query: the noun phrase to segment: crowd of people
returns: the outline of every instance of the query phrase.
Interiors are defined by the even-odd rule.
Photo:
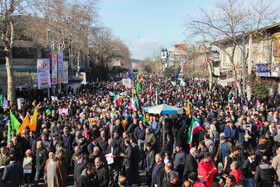
[[[221,186],[268,187],[280,184],[280,127],[279,123],[280,101],[278,96],[273,96],[266,100],[260,101],[253,97],[249,102],[230,88],[215,84],[210,91],[207,82],[185,79],[185,86],[173,84],[170,80],[158,75],[151,76],[142,74],[140,79],[133,78],[134,83],[140,85],[141,90],[137,89],[137,95],[133,89],[122,85],[121,79],[126,75],[118,75],[107,81],[102,81],[84,85],[76,90],[74,95],[61,97],[56,100],[35,98],[26,100],[21,106],[11,106],[11,112],[15,115],[19,122],[23,122],[26,116],[32,118],[36,106],[38,111],[36,130],[31,132],[29,125],[18,135],[15,130],[11,130],[11,141],[7,140],[10,115],[10,109],[1,109],[0,113],[1,125],[0,140],[1,144],[0,167],[1,186],[37,186],[42,183],[50,187],[62,187],[71,184],[78,187],[136,186],[146,185],[157,187],[182,187]],[[183,114],[173,115],[154,115],[145,112],[144,108],[157,104],[166,104],[183,109]],[[193,135],[189,131],[193,119],[203,128]],[[135,110],[129,106],[132,96],[137,97],[139,108]],[[118,93],[122,101],[116,104],[114,97]],[[192,147],[189,144],[190,135],[192,139]]]

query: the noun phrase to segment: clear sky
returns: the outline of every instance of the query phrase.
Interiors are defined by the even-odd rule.
[[[154,55],[158,56],[161,48],[171,48],[176,44],[185,43],[186,39],[184,35],[185,25],[189,15],[197,14],[199,12],[199,8],[206,8],[214,5],[217,0],[101,0],[98,5],[99,9],[99,14],[101,21],[107,27],[111,29],[113,34],[124,42],[129,48],[132,58],[141,60],[147,57],[151,57]]]

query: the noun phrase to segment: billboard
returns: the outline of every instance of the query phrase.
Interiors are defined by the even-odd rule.
[[[256,74],[257,76],[270,77],[271,73],[271,66],[267,64],[256,64]]]
[[[57,53],[56,52],[52,52],[52,84],[57,84]]]
[[[45,58],[43,59],[37,59],[37,75],[38,89],[46,89],[51,87],[50,74],[50,59]]]
[[[58,83],[63,83],[63,51],[58,51],[57,58],[57,69]]]
[[[68,83],[68,61],[63,61],[63,82],[64,84]]]
[[[273,53],[272,57],[271,72],[271,76],[274,77],[279,77],[280,75],[280,32],[276,33],[275,33],[273,37]]]

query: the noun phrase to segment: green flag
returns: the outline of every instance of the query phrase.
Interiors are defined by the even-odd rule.
[[[136,92],[138,95],[138,93],[141,89],[140,85],[139,84],[138,82],[137,84]]]
[[[8,123],[8,133],[7,142],[11,141],[11,133],[10,124],[10,120]]]
[[[4,97],[3,93],[1,93],[0,104],[1,107],[3,107],[4,101]]]
[[[19,128],[21,124],[20,123],[16,118],[11,111],[10,109],[10,118],[11,120],[12,130],[16,130],[16,134],[18,134]]]

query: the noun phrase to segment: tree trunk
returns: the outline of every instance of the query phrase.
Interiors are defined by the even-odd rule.
[[[80,72],[80,52],[78,52],[77,57],[77,71],[76,76],[78,76]]]
[[[250,35],[249,38],[249,49],[248,53],[249,51],[248,58],[248,77],[250,77],[252,73],[252,64],[253,66],[252,61],[252,35]],[[250,84],[247,83],[246,85],[247,95],[247,100],[250,101],[251,99],[251,95],[252,89],[250,85]]]
[[[12,62],[12,58],[11,51],[10,51],[7,49],[4,50],[9,54],[5,56],[6,63],[7,75],[7,96],[11,106],[15,104],[15,97],[14,80],[13,73]]]
[[[242,94],[241,85],[240,81],[238,79],[238,75],[236,71],[233,71],[234,78],[236,85],[237,83],[238,90],[238,94],[241,95]]]
[[[209,78],[208,76],[209,82],[209,90],[211,91],[212,90],[213,80],[213,76],[212,72],[211,63],[209,62],[207,62],[207,66],[209,74]]]

